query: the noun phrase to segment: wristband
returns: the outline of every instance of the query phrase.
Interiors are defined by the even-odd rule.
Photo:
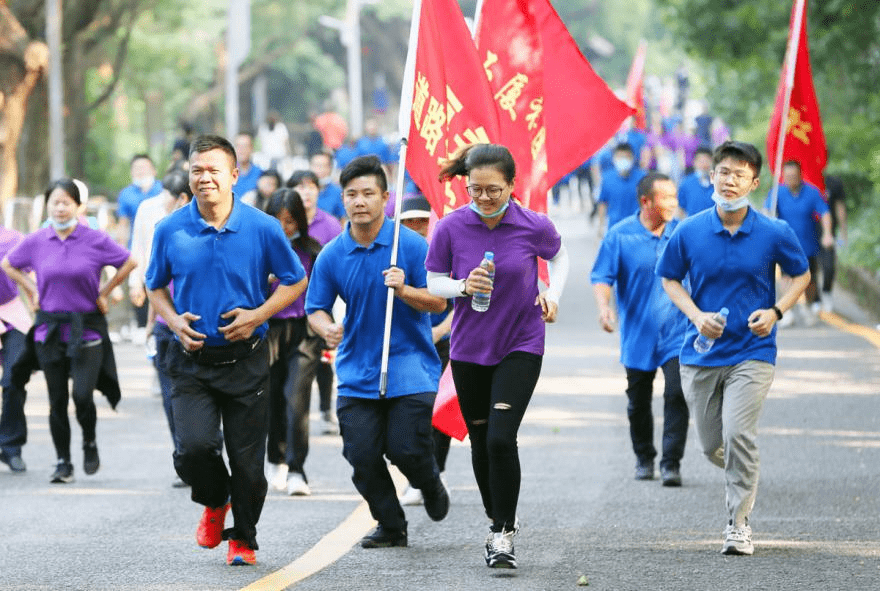
[[[466,291],[466,279],[462,279],[461,282],[461,287],[460,292],[462,296],[467,297],[468,295]]]
[[[783,317],[783,312],[775,305],[770,308],[774,311],[777,317],[777,320],[781,320]]]

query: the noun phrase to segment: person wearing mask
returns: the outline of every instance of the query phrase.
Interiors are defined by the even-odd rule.
[[[623,219],[630,216],[638,210],[637,187],[640,180],[645,176],[645,172],[636,166],[633,147],[627,143],[616,145],[613,154],[613,170],[603,173],[600,193],[598,198],[599,232],[599,238],[603,236],[605,231]],[[605,223],[607,217],[607,229]]]
[[[251,161],[253,150],[253,137],[250,133],[242,132],[236,136],[234,144],[238,160],[240,173],[238,179],[233,187],[234,194],[242,198],[249,193],[257,190],[258,181],[263,173],[262,169]]]
[[[681,486],[680,463],[684,453],[688,426],[688,410],[681,388],[678,359],[684,333],[685,319],[666,294],[654,270],[659,254],[668,242],[677,222],[675,218],[678,207],[675,186],[669,177],[652,171],[638,185],[640,211],[609,230],[602,242],[591,273],[594,293],[598,305],[600,326],[609,334],[615,330],[616,319],[612,304],[612,290],[616,288],[615,294],[620,318],[621,362],[625,368],[627,380],[628,415],[631,440],[636,459],[635,479],[640,480],[653,480],[655,475],[654,417],[652,411],[653,383],[658,368],[662,368],[665,379],[661,469],[661,481],[664,486]]]
[[[137,154],[131,158],[130,169],[132,183],[120,191],[117,197],[117,217],[119,225],[120,242],[131,248],[131,232],[137,210],[141,202],[148,198],[158,195],[162,190],[162,184],[156,177],[155,165],[148,154]]]
[[[388,198],[387,177],[377,156],[362,156],[351,162],[340,174],[348,222],[342,234],[325,246],[316,260],[306,300],[306,309],[311,327],[331,347],[340,347],[337,358],[338,386],[337,412],[343,444],[343,454],[353,469],[353,483],[367,503],[378,527],[360,541],[364,549],[408,546],[407,518],[398,500],[386,460],[397,466],[413,485],[423,491],[425,511],[434,522],[446,518],[450,501],[432,454],[431,425],[433,406],[440,374],[440,362],[432,343],[428,312],[442,312],[446,300],[429,294],[426,288],[425,256],[428,246],[420,236],[406,228],[400,228],[398,259],[395,266],[388,266],[395,232],[394,223],[383,214]],[[383,350],[384,314],[389,287],[394,293],[386,390],[382,391],[380,379]],[[337,296],[347,305],[344,325],[336,323],[330,313]]]
[[[450,348],[452,375],[471,444],[473,469],[484,507],[491,524],[484,551],[485,563],[492,568],[517,568],[513,539],[519,530],[516,510],[519,498],[521,474],[516,435],[539,377],[544,353],[545,323],[555,322],[560,297],[568,272],[568,257],[553,222],[544,215],[523,208],[512,199],[516,171],[514,160],[506,146],[476,143],[457,152],[442,168],[441,179],[465,176],[470,203],[446,215],[436,225],[426,261],[431,294],[455,300]],[[538,257],[550,261],[550,289],[538,293]],[[478,292],[492,294],[489,309],[481,313],[473,309],[471,298]],[[488,250],[495,254],[494,282],[480,263]]]
[[[70,483],[75,478],[70,449],[71,434],[68,416],[68,405],[71,394],[68,383],[72,380],[72,395],[82,433],[85,473],[90,476],[99,470],[100,462],[96,438],[97,413],[93,397],[95,388],[102,390],[114,408],[121,397],[112,346],[109,339],[106,316],[110,292],[124,281],[137,264],[128,251],[103,232],[79,223],[77,212],[81,202],[78,186],[68,178],[53,182],[44,194],[51,225],[28,236],[5,256],[1,264],[4,271],[22,288],[36,313],[33,335],[36,355],[45,377],[50,401],[50,429],[57,456],[56,468],[51,477],[52,483]],[[101,272],[106,265],[118,270],[105,285],[100,286]],[[32,268],[36,277],[36,282],[24,271]]]
[[[683,179],[678,190],[678,198],[680,210],[682,217],[693,215],[714,206],[712,198],[714,188],[709,178],[712,165],[712,151],[707,148],[701,147],[696,150],[694,157],[694,171]]]
[[[712,177],[715,207],[683,220],[673,233],[655,268],[669,297],[689,320],[680,356],[680,373],[683,391],[705,457],[725,472],[726,524],[721,552],[727,555],[753,555],[754,549],[749,519],[756,499],[760,467],[757,440],[757,424],[773,379],[777,351],[775,325],[795,303],[809,282],[809,265],[793,229],[786,224],[757,213],[750,206],[749,195],[759,187],[762,156],[753,145],[730,140],[714,151]],[[776,265],[793,279],[779,298],[776,294]],[[712,347],[699,353],[693,345],[699,334],[714,341]],[[725,324],[717,314],[723,307],[730,310]],[[689,280],[689,289],[682,284],[686,276]]]

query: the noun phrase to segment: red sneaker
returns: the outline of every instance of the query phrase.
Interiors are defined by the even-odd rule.
[[[225,522],[225,517],[231,506],[229,503],[219,508],[214,508],[206,507],[198,526],[196,534],[196,539],[199,546],[206,548],[215,548],[221,543]]]
[[[244,565],[254,565],[256,562],[255,552],[244,542],[230,538],[227,557],[227,564],[231,566]]]

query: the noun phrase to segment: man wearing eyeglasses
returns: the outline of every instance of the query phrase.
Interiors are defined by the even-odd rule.
[[[751,555],[754,551],[749,520],[756,496],[760,461],[756,442],[757,423],[773,378],[776,355],[775,325],[794,304],[810,281],[808,261],[793,230],[786,223],[763,216],[750,207],[749,194],[758,188],[762,157],[752,144],[728,141],[713,153],[714,207],[681,221],[655,268],[670,298],[690,320],[680,355],[681,383],[703,452],[712,463],[724,469],[726,482],[727,522],[722,553],[732,555]],[[775,265],[793,279],[781,297],[775,297]],[[698,333],[716,342],[706,353],[698,353],[693,346]],[[725,325],[715,314],[725,306],[730,312]],[[690,293],[681,284],[685,276],[689,276]]]

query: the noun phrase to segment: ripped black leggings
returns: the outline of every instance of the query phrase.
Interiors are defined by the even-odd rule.
[[[493,520],[493,532],[514,527],[521,475],[517,444],[517,433],[540,374],[542,357],[531,353],[513,352],[504,357],[498,365],[488,366],[451,360],[452,372],[463,416],[467,425],[471,444],[473,469],[487,515]]]

